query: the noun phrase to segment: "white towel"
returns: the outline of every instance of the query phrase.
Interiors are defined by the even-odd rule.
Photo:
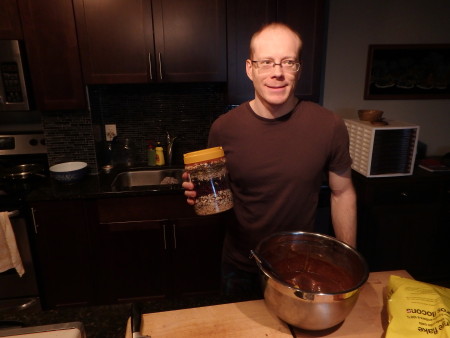
[[[0,273],[10,269],[15,268],[20,277],[24,274],[24,270],[21,258],[18,250],[16,241],[9,217],[8,212],[0,212]]]

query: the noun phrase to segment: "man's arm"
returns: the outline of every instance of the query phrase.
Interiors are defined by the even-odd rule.
[[[354,248],[356,248],[357,216],[356,205],[356,195],[351,178],[351,168],[348,169],[340,174],[329,171],[329,184],[331,191],[331,213],[333,226],[336,238],[348,244]]]

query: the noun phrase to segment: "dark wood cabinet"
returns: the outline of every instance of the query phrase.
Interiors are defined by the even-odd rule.
[[[278,15],[280,20],[289,24],[300,33],[303,43],[301,59],[302,61],[302,68],[301,75],[296,88],[296,96],[317,102],[321,99],[320,98],[322,75],[322,71],[324,67],[325,53],[326,16],[325,9],[325,0],[305,0],[301,1],[295,0],[278,1]]]
[[[219,215],[212,216],[206,216],[178,219],[172,220],[170,226],[173,232],[173,245],[171,265],[168,275],[174,295],[181,295],[211,292],[218,292],[220,288],[221,265],[222,247],[224,236],[225,227],[223,223],[223,215]]]
[[[89,235],[85,210],[83,202],[79,200],[71,201],[57,201],[35,202],[31,205],[32,216],[35,232],[32,231],[36,250],[35,263],[43,307],[48,308],[71,305],[90,304],[93,297],[93,277],[90,263],[92,260]]]
[[[156,297],[168,297],[199,293],[218,292],[220,287],[221,250],[224,234],[224,228],[220,216],[196,216],[191,207],[187,205],[183,195],[162,195],[156,196],[99,199],[91,205],[97,217],[91,226],[95,248],[95,259],[97,268],[97,296],[100,303],[114,303]]]
[[[74,5],[85,81],[89,84],[168,82],[226,81],[226,12],[225,0],[198,0],[192,1],[168,0],[104,0],[98,1],[74,0]]]
[[[110,222],[97,224],[93,232],[96,245],[95,256],[96,266],[98,267],[96,280],[97,302],[103,304],[132,301],[134,299],[167,296],[166,268],[169,264],[167,236],[170,236],[166,229],[167,223],[163,221],[142,220],[131,222]]]
[[[23,39],[23,36],[17,2],[16,0],[2,0],[0,3],[0,39],[14,39],[16,40]]]
[[[56,1],[48,0],[18,0],[19,7],[22,21],[22,25],[34,94],[38,110],[60,110],[83,109],[87,108],[85,88],[83,83],[73,8],[71,0],[60,0]]]
[[[254,98],[254,90],[251,82],[248,78],[245,71],[245,61],[249,56],[249,44],[251,35],[263,25],[274,21],[283,22],[295,29],[301,34],[303,42],[302,56],[301,57],[304,67],[296,89],[296,95],[301,98],[316,101],[320,100],[320,87],[324,56],[325,26],[325,6],[323,0],[267,0],[256,2],[248,0],[228,0],[228,14],[228,100],[230,104],[238,104]]]
[[[419,168],[413,176],[382,178],[366,178],[359,174],[354,173],[354,182],[358,195],[358,249],[366,257],[371,271],[405,269],[415,278],[423,281],[436,282],[450,278],[450,270],[448,266],[448,260],[450,256],[445,243],[448,239],[448,229],[450,225],[444,216],[449,211],[444,199],[445,187],[444,181],[448,183],[448,178],[424,173]]]
[[[271,22],[276,20],[276,1],[272,0],[262,0],[256,5],[254,1],[246,0],[228,0],[227,4],[227,8],[228,64],[228,100],[230,104],[239,104],[254,97],[254,89],[251,81],[247,76],[245,62],[249,57],[249,45],[252,34],[260,28],[265,23]]]
[[[31,214],[36,230],[33,235],[36,254],[37,272],[43,306],[49,308],[81,304],[110,304],[162,297],[180,297],[193,294],[218,293],[220,289],[220,275],[222,246],[224,235],[224,218],[222,214],[207,216],[196,216],[192,207],[188,206],[182,194],[172,195],[159,195],[78,200],[57,200],[31,203]]]

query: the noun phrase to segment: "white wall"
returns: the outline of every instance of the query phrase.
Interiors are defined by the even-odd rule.
[[[409,44],[432,43],[450,43],[450,0],[329,0],[330,5],[327,49],[324,88],[323,105],[346,118],[357,118],[357,109],[383,109],[385,118],[409,122],[420,125],[419,140],[427,145],[427,155],[442,155],[450,151],[450,99],[444,100],[363,100],[368,47],[371,44]]]

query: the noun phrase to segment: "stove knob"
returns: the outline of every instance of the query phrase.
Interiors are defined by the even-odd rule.
[[[36,146],[38,144],[38,140],[36,139],[30,139],[29,144],[32,146]]]
[[[45,140],[43,137],[40,141],[41,145],[45,145]]]

